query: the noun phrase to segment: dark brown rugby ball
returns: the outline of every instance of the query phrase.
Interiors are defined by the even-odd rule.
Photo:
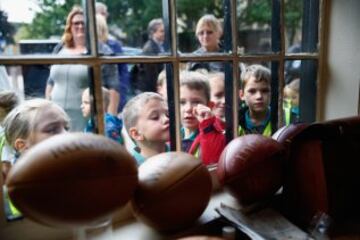
[[[168,152],[153,156],[145,161],[139,168],[139,187],[136,189],[132,203],[135,215],[139,220],[159,231],[164,232],[169,232],[187,227],[194,223],[201,215],[207,206],[209,201],[212,189],[211,177],[206,167],[201,162],[192,155],[182,152]]]
[[[259,134],[250,134],[233,139],[227,146],[226,146],[221,155],[218,165],[217,173],[219,180],[240,203],[245,205],[254,203],[272,195],[281,187],[283,179],[283,166],[282,168],[284,153],[282,145],[272,138],[263,136]]]
[[[91,224],[108,217],[115,210],[125,205],[130,199],[138,183],[137,168],[135,161],[121,145],[103,136],[93,134],[77,133],[68,133],[55,136],[40,142],[23,154],[13,166],[7,178],[6,183],[10,197],[15,206],[27,217],[46,225],[65,227],[76,227]]]

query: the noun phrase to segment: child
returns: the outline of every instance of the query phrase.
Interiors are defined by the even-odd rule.
[[[285,125],[289,125],[290,123],[294,123],[299,121],[299,97],[300,83],[300,79],[296,78],[289,83],[285,85],[284,90],[284,103],[283,105],[285,117]]]
[[[144,92],[134,97],[129,101],[128,101],[123,110],[123,118],[125,127],[129,135],[136,143],[136,149],[131,149],[130,152],[134,157],[139,165],[143,163],[148,158],[162,152],[168,151],[167,143],[170,137],[169,128],[169,123],[167,103],[164,100],[162,96],[157,93],[149,92]]]
[[[271,136],[272,132],[270,117],[270,111],[271,87],[271,74],[269,69],[261,65],[254,64],[254,65],[247,66],[241,74],[241,78],[242,84],[241,88],[239,92],[240,99],[244,101],[247,106],[239,111],[239,126],[238,135],[241,136],[247,134],[254,133],[261,134],[265,136]]]
[[[14,149],[9,146],[6,142],[4,131],[3,127],[2,127],[1,123],[6,116],[11,110],[17,106],[20,101],[19,97],[18,96],[15,92],[11,91],[1,91],[0,94],[0,155],[2,166],[1,165],[2,170],[3,180],[5,181],[7,174],[10,169],[11,165],[11,160],[13,160],[14,156]]]
[[[209,76],[210,92],[211,92],[210,99],[214,104],[212,111],[215,116],[225,122],[225,85],[224,87],[225,79],[225,74],[222,72],[212,72],[207,75]]]
[[[123,140],[121,136],[122,122],[118,117],[111,114],[107,112],[106,111],[104,115],[105,131],[105,135],[121,144],[123,144]],[[90,91],[88,87],[83,91],[82,98],[82,102],[81,107],[82,113],[85,118],[89,118],[91,114],[91,112]],[[103,108],[104,110],[108,109],[108,107],[110,100],[110,94],[109,90],[102,86]],[[94,132],[94,128],[93,119],[89,119],[85,128],[84,132]]]
[[[6,140],[15,150],[16,154],[13,163],[16,164],[18,157],[28,149],[38,143],[54,135],[67,132],[69,125],[69,117],[61,107],[50,101],[42,99],[31,99],[33,100],[28,100],[19,105],[10,112],[6,117],[3,122]],[[21,218],[21,214],[11,203],[6,192],[6,187],[4,190],[5,202],[5,210],[8,220],[12,220]]]
[[[184,71],[180,73],[180,105],[182,129],[182,150],[193,154],[202,160],[203,163],[207,165],[217,163],[220,155],[225,145],[224,126],[224,122],[214,116],[211,111],[212,104],[210,101],[210,89],[209,84],[205,75],[197,72]]]
[[[166,74],[166,70],[164,69],[159,73],[157,81],[157,93],[159,93],[166,101],[167,97],[167,91]]]

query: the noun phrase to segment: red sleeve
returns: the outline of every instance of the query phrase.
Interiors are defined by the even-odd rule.
[[[206,165],[217,163],[222,152],[225,146],[225,134],[224,136],[225,123],[216,117],[212,117],[201,122],[199,126],[199,134],[194,141],[188,153],[194,154],[200,145],[200,155],[202,162]]]

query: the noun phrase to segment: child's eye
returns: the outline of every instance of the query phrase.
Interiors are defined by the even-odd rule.
[[[180,100],[180,105],[185,105],[186,103],[186,101],[184,100]]]
[[[256,92],[256,90],[254,89],[250,89],[247,91],[251,94],[255,94]]]

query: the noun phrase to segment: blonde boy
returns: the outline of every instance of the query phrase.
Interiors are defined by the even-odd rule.
[[[219,119],[214,116],[211,110],[213,104],[210,100],[210,87],[206,75],[197,72],[187,71],[180,72],[180,105],[182,129],[182,150],[193,154],[202,160],[205,165],[216,163],[225,145],[224,128],[224,123]]]
[[[298,122],[299,120],[299,102],[300,98],[299,94],[300,88],[300,79],[296,78],[289,83],[285,85],[284,90],[284,103],[283,105],[285,124],[288,125],[291,123]]]
[[[242,84],[239,93],[240,99],[244,101],[246,105],[245,108],[240,110],[239,121],[239,128],[238,135],[240,136],[245,134],[254,133],[261,134],[265,136],[271,136],[272,132],[270,118],[270,110],[271,88],[271,73],[269,69],[261,65],[255,64],[246,67],[242,72],[241,77]]]
[[[139,166],[148,158],[162,152],[168,151],[167,143],[170,137],[169,128],[169,121],[167,104],[164,99],[160,94],[152,92],[144,92],[134,97],[127,102],[123,110],[123,115],[124,125],[129,135],[136,143],[136,148],[130,150],[130,152],[136,160]]]

